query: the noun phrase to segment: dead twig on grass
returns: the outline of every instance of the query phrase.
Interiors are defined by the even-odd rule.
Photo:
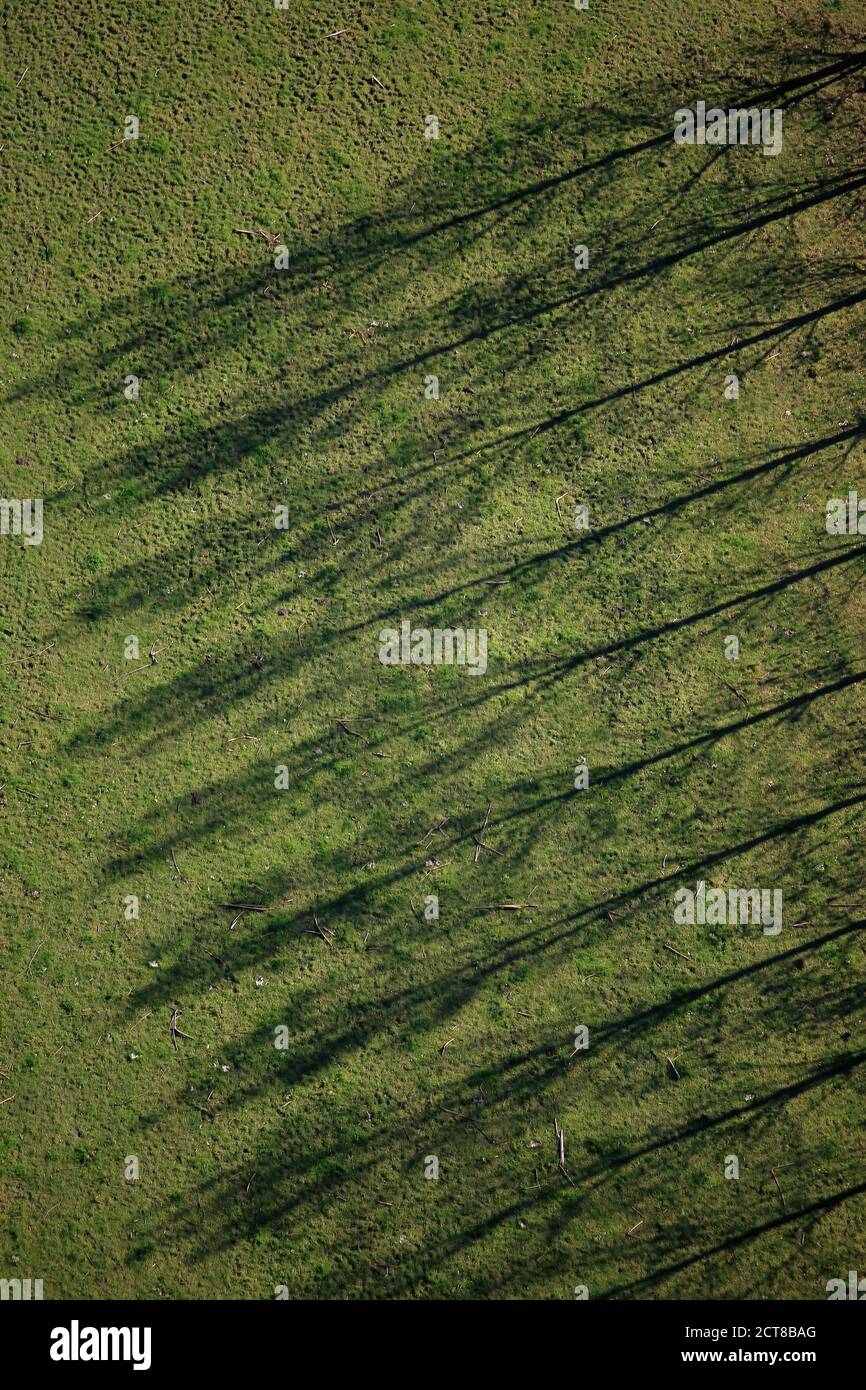
[[[367,745],[370,742],[361,733],[351,728],[346,720],[342,718],[338,718],[335,722],[342,727],[345,732],[350,735],[358,738]]]
[[[557,1117],[554,1117],[554,1126],[558,1150],[558,1166],[560,1171],[570,1184],[574,1186],[573,1180],[567,1170],[565,1158],[564,1129],[558,1125]]]
[[[434,834],[442,832],[444,828],[449,822],[449,817],[443,817],[437,825],[429,829],[422,838],[417,842],[419,846],[426,848],[427,846],[425,842],[429,841]]]
[[[171,855],[173,866],[178,877],[182,879],[185,883],[189,884],[189,881],[180,869],[178,865],[174,848],[171,848]]]
[[[663,943],[663,947],[678,956],[690,960],[691,958],[690,953],[685,953],[672,946],[667,943]]]
[[[473,1117],[470,1117],[472,1122],[479,1130],[482,1135],[492,1146],[496,1146],[496,1141],[483,1129],[478,1120]]]
[[[481,829],[478,833],[478,837],[475,840],[475,864],[481,859],[481,850],[484,843],[484,832],[487,828],[488,819],[491,819],[491,810],[494,802],[490,801],[487,807],[487,814],[481,822]]]
[[[748,707],[748,702],[739,690],[731,683],[726,680],[723,682],[735,695],[741,702],[744,706]]]
[[[790,1162],[789,1164],[780,1164],[771,1168],[771,1175],[778,1191],[783,1209],[786,1209],[786,1200],[782,1189],[778,1179],[777,1172],[785,1168],[793,1166]]]
[[[489,819],[493,802],[488,804],[487,810],[478,835],[472,835],[475,843],[474,862],[479,863],[481,850],[484,849],[495,854],[500,854],[502,852],[489,845],[484,841],[484,835]]]
[[[175,1007],[172,1012],[169,1025],[171,1038],[176,1051],[180,1051],[177,1040],[179,1036],[192,1040],[191,1036],[179,1027],[178,1021],[183,1012],[179,1008]]]
[[[272,248],[280,244],[280,236],[272,234],[260,228],[257,229],[233,228],[233,232],[254,238],[258,236],[262,237],[268,244]]]
[[[315,930],[306,928],[304,929],[307,933],[320,936],[331,949],[333,943],[334,933],[332,929],[327,927],[323,927],[319,922],[318,918],[314,914],[313,919],[315,926]]]
[[[158,665],[158,656],[174,644],[177,639],[173,639],[159,648],[151,647],[148,652],[148,655],[151,665]]]
[[[249,911],[267,913],[277,910],[266,906],[258,904],[230,903],[221,903],[217,905],[232,910],[235,914],[228,929],[233,930],[242,919],[244,913]]]
[[[253,911],[267,913],[278,910],[265,905],[246,903],[222,902],[219,906],[229,909],[242,912]]]

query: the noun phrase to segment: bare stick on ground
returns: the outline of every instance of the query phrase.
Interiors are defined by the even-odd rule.
[[[177,1040],[179,1036],[192,1040],[191,1036],[179,1027],[178,1022],[182,1012],[179,1008],[175,1007],[170,1018],[170,1035],[176,1051],[180,1051]]]
[[[487,810],[478,835],[473,837],[475,842],[474,862],[479,863],[481,850],[485,849],[492,853],[500,854],[499,851],[485,843],[484,839],[484,835],[492,808],[492,802],[488,804]]]
[[[739,690],[731,683],[724,680],[724,684],[731,690],[744,706],[748,707],[748,702]]]
[[[310,934],[317,935],[321,937],[329,947],[332,947],[334,934],[333,930],[320,924],[318,918],[314,914],[313,919],[315,926],[315,930],[311,929],[304,929]]]
[[[665,949],[684,959],[691,959],[690,953],[685,953],[672,946],[667,943],[663,943]]]
[[[567,1170],[565,1159],[564,1130],[558,1125],[558,1121],[554,1117],[554,1125],[558,1148],[558,1165],[561,1172],[570,1184],[574,1187],[574,1182]]]
[[[171,848],[171,855],[173,866],[178,877],[188,884],[189,881],[180,869],[178,865],[174,848]]]

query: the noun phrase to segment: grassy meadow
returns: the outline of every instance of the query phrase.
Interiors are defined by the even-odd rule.
[[[824,1299],[826,1280],[866,1266],[864,899],[866,540],[826,531],[827,500],[866,486],[866,20],[859,0],[778,0],[773,5],[546,1],[232,0],[224,5],[19,0],[2,8],[0,83],[0,494],[45,500],[42,544],[0,535],[0,1278],[41,1277],[49,1299],[537,1299]],[[698,102],[783,110],[783,150],[674,144],[674,111]],[[676,923],[674,892],[699,883],[783,890],[784,928]],[[380,632],[402,624],[487,630],[488,668],[381,664]]]

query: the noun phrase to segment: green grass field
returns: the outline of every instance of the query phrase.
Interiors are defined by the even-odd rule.
[[[628,0],[438,3],[235,0],[224,6],[15,1],[1,26],[0,493],[44,500],[44,542],[0,535],[0,960],[0,1278],[43,1278],[45,1298],[550,1299],[824,1299],[827,1280],[866,1266],[864,1143],[864,536],[827,534],[827,499],[866,491],[866,22],[860,0],[781,0],[773,6]],[[784,110],[783,150],[674,144],[674,111],[697,103]],[[380,631],[402,624],[487,630],[488,668],[380,663]],[[708,886],[782,890],[785,926],[676,923],[674,893]]]

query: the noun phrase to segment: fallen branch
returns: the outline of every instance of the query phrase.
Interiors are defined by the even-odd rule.
[[[691,959],[690,953],[685,953],[671,946],[667,943],[663,943],[664,948],[670,951],[676,955],[685,959]]]
[[[418,843],[419,845],[424,846],[424,842],[430,839],[434,834],[442,831],[449,821],[449,817],[443,817],[437,825],[430,828]]]
[[[725,679],[724,683],[747,708],[748,706],[748,702],[739,690],[732,684]]]
[[[485,849],[500,856],[501,852],[486,843],[483,838],[489,819],[490,813],[492,809],[492,802],[488,804],[487,810],[478,835],[473,835],[475,846],[474,863],[479,863],[481,849]]]
[[[365,744],[369,742],[361,733],[351,728],[346,720],[342,718],[338,718],[335,722],[342,727],[347,734],[360,738]]]
[[[492,1146],[496,1146],[496,1141],[489,1136],[483,1128],[478,1120],[473,1117],[470,1117],[473,1124],[478,1128],[482,1135]]]
[[[191,1036],[179,1027],[178,1020],[182,1012],[179,1008],[175,1008],[172,1013],[170,1020],[170,1035],[176,1051],[180,1051],[177,1041],[178,1035],[192,1040]]]
[[[185,883],[189,884],[189,881],[179,868],[176,858],[175,850],[172,847],[171,852],[171,856],[174,869],[177,874]]]
[[[27,974],[32,974],[31,967],[35,958],[42,946],[42,941],[40,941],[30,958],[25,969]]]
[[[786,1201],[777,1176],[777,1168],[773,1167],[771,1170],[772,1177],[778,1191],[783,1209],[786,1208]],[[789,1163],[784,1165],[778,1165],[778,1167],[786,1167],[791,1166]]]
[[[280,240],[279,236],[269,233],[263,229],[232,228],[233,232],[253,237],[260,236],[272,247],[278,246]]]
[[[315,926],[315,932],[310,929],[304,929],[313,934],[318,934],[330,948],[333,943],[332,939],[334,934],[331,928],[323,928],[319,922],[317,916],[313,915],[313,919]]]
[[[555,1132],[558,1144],[558,1166],[562,1174],[573,1187],[575,1185],[566,1167],[565,1161],[564,1130],[558,1124],[558,1122],[554,1116],[554,1124]]]
[[[237,911],[255,911],[267,913],[278,910],[265,905],[257,904],[224,902],[217,905],[225,908]]]

